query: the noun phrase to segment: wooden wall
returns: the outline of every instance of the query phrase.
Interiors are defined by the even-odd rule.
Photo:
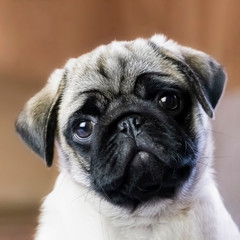
[[[44,82],[52,70],[63,65],[68,58],[79,55],[94,48],[100,44],[107,43],[113,39],[128,40],[141,36],[147,37],[155,33],[163,33],[179,42],[207,52],[219,60],[227,69],[229,76],[229,88],[235,88],[240,86],[238,65],[240,61],[240,29],[239,25],[240,17],[240,0],[234,0],[123,0],[119,1],[105,0],[31,0],[21,0],[17,1],[1,0],[0,7],[0,74],[19,81],[37,81]]]

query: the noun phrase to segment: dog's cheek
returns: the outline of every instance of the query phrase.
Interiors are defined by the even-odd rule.
[[[83,156],[74,148],[69,143],[65,137],[64,132],[60,132],[58,129],[56,139],[56,145],[58,153],[59,158],[59,166],[62,171],[66,172],[71,175],[74,180],[78,183],[85,186],[90,187],[90,181],[88,171],[89,173],[89,166],[87,162],[85,161]],[[71,137],[68,138],[71,139]]]
[[[197,168],[204,168],[207,166],[212,164],[212,159],[207,156],[212,156],[213,152],[213,151],[212,129],[210,120],[203,110],[200,108],[196,110],[194,116],[194,126],[197,137],[197,157],[198,155],[197,164]]]

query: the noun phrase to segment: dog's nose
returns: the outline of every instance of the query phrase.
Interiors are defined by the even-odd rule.
[[[140,128],[141,124],[142,126],[143,120],[140,116],[136,115],[133,115],[126,117],[120,120],[120,122],[118,124],[118,128],[120,131],[121,132],[127,135],[133,136],[135,137],[141,132]]]

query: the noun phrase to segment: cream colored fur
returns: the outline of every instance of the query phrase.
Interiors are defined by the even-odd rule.
[[[193,192],[185,197],[184,188],[181,195],[178,199],[172,200],[161,200],[158,202],[151,202],[144,205],[135,211],[131,212],[125,209],[114,206],[109,203],[83,184],[77,183],[73,180],[69,173],[62,168],[53,191],[45,198],[42,208],[42,213],[40,219],[40,223],[35,240],[132,240],[236,240],[240,240],[240,235],[238,229],[231,217],[225,208],[214,181],[213,176],[213,170],[211,166],[212,142],[209,135],[209,144],[204,146],[206,150],[204,156],[209,159],[209,164],[199,164],[199,175]],[[206,130],[211,127],[206,123]],[[61,151],[59,148],[59,154],[61,158]],[[205,161],[200,159],[200,163]]]

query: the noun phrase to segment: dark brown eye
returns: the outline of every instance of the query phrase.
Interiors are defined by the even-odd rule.
[[[173,94],[165,94],[164,96],[163,94],[159,100],[159,103],[161,107],[165,110],[169,112],[174,112],[172,113],[178,112],[181,108],[181,100],[177,95]]]
[[[81,120],[75,128],[74,131],[74,136],[79,140],[83,140],[87,138],[92,134],[94,127],[95,124],[90,120],[82,120],[82,122]]]

